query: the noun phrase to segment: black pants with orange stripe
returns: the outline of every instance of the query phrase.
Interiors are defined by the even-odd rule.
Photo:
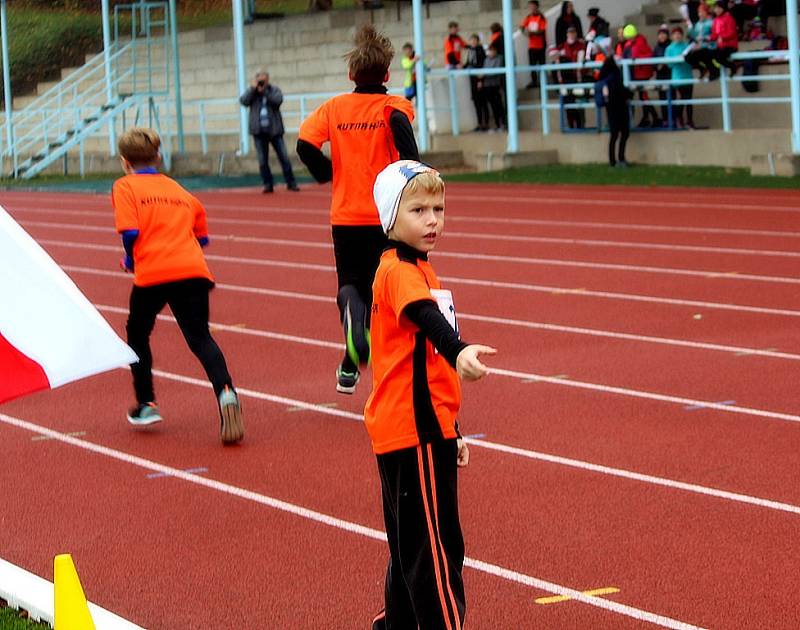
[[[457,482],[457,446],[455,438],[377,456],[382,489],[384,516],[390,551],[390,559],[385,581],[385,629],[392,630],[461,630],[465,614],[465,598],[462,574],[465,549],[459,520]]]

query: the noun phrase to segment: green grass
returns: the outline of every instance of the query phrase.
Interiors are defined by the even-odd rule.
[[[614,185],[739,188],[763,188],[800,189],[800,177],[752,177],[747,169],[704,166],[664,166],[634,165],[627,169],[612,168],[605,164],[586,164],[582,165],[552,165],[518,168],[495,172],[448,175],[446,179],[450,181],[484,183],[520,183],[582,185]]]
[[[0,630],[52,630],[51,625],[33,622],[25,618],[20,617],[20,611],[5,607],[0,607]]]

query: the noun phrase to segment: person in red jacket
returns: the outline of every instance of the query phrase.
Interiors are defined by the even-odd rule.
[[[540,10],[539,0],[530,0],[528,4],[530,12],[520,24],[521,31],[529,37],[529,61],[530,65],[543,65],[546,61],[546,54],[547,44],[546,40],[547,20]],[[527,90],[538,86],[539,82],[538,72],[531,72],[531,81],[526,87]]]
[[[444,44],[445,60],[445,64],[448,69],[460,68],[462,64],[461,54],[463,49],[466,48],[466,43],[461,37],[459,33],[459,26],[457,22],[453,21],[448,24],[449,32]]]
[[[625,41],[623,52],[623,57],[629,59],[644,59],[653,57],[653,51],[646,39],[633,24],[627,24],[622,31]],[[644,104],[643,109],[643,116],[638,126],[642,128],[651,127],[661,127],[661,122],[655,109],[652,105]],[[632,65],[631,70],[631,78],[635,81],[647,81],[652,77],[654,70],[653,65]],[[641,101],[648,102],[649,98],[645,86],[637,87],[637,95]]]
[[[711,40],[716,42],[717,47],[713,54],[713,59],[718,65],[726,67],[730,69],[732,76],[735,72],[735,63],[730,60],[731,55],[738,51],[738,32],[735,19],[727,9],[727,2],[724,0],[717,0],[714,10],[715,16],[712,25]]]

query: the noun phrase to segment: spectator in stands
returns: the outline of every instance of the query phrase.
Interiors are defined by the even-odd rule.
[[[685,55],[686,60],[691,66],[699,71],[699,78],[703,78],[713,70],[717,72],[713,65],[711,51],[714,45],[711,39],[713,21],[707,4],[703,1],[698,7],[698,20],[689,27],[688,34],[690,44]]]
[[[555,33],[555,41],[557,46],[562,46],[567,38],[567,30],[571,27],[575,29],[577,34],[578,39],[583,39],[583,31],[580,18],[575,13],[573,3],[568,0],[562,2],[561,13],[556,22]]]
[[[737,27],[738,36],[740,40],[744,40],[748,30],[746,27],[746,22],[757,17],[759,0],[733,0],[730,6],[730,12],[733,17]]]
[[[681,0],[680,13],[687,25],[689,26],[697,22],[698,18],[698,7],[701,3],[700,0]]]
[[[717,43],[716,49],[714,53],[713,60],[717,64],[724,66],[730,69],[731,75],[735,73],[735,63],[730,60],[731,55],[738,51],[738,33],[735,21],[731,14],[727,9],[727,4],[726,0],[717,0],[714,9],[715,17],[712,24],[711,40]],[[720,72],[717,70],[717,78]]]
[[[486,100],[491,109],[495,123],[495,131],[503,131],[506,127],[506,121],[502,90],[503,84],[503,76],[499,74],[493,74],[484,76],[483,83],[483,89]],[[493,45],[488,47],[484,68],[488,69],[500,68],[504,67],[504,58],[496,46]]]
[[[770,17],[786,16],[786,7],[785,0],[761,0],[758,9],[758,15],[763,25],[764,30],[767,31],[769,18]]]
[[[483,77],[479,75],[470,75],[471,97],[475,107],[477,122],[477,127],[473,130],[478,132],[488,131],[489,125],[489,107],[484,94],[483,85]],[[466,49],[464,68],[483,68],[486,57],[486,53],[480,41],[480,37],[476,34],[472,34],[469,41],[469,45]]]
[[[666,57],[676,57],[683,56],[689,44],[684,38],[683,28],[674,26],[671,33],[671,42],[666,51]],[[695,128],[693,117],[693,105],[690,103],[685,105],[675,105],[673,109],[673,118],[676,127],[681,128],[685,126],[691,129]],[[692,68],[688,63],[674,63],[671,67],[671,80],[676,81],[687,81],[693,79]],[[693,98],[693,84],[684,84],[671,87],[674,100],[676,97],[682,100],[689,100]]]
[[[603,63],[600,73],[600,77],[595,86],[597,96],[605,104],[610,132],[610,138],[608,151],[609,163],[612,167],[616,166],[624,168],[628,166],[625,156],[626,145],[630,130],[630,123],[628,103],[631,96],[630,91],[625,87],[620,69],[617,65],[613,56],[609,56]],[[617,155],[616,146],[619,140],[619,151]]]
[[[498,50],[504,50],[504,34],[503,29],[500,23],[495,22],[490,25],[490,30],[491,34],[488,46],[494,45]]]
[[[569,27],[566,34],[566,39],[563,45],[558,51],[559,63],[584,63],[586,43],[578,37],[576,27]],[[566,113],[567,123],[570,128],[577,128],[581,129],[585,126],[584,122],[585,118],[583,110],[567,108]],[[577,69],[566,69],[558,71],[559,81],[563,86],[581,82],[581,71]],[[574,88],[567,88],[567,93],[564,97],[563,104],[570,105],[576,103]]]
[[[623,50],[623,57],[632,60],[649,58],[653,56],[653,51],[646,39],[632,23],[624,26],[623,35],[625,42]],[[646,104],[643,107],[643,116],[639,123],[638,128],[657,127],[661,126],[661,122],[655,109],[652,105]],[[653,66],[640,64],[631,66],[631,76],[634,81],[640,82],[649,80],[653,74]],[[641,86],[637,88],[637,94],[640,100],[646,103],[649,99],[646,87]]]
[[[599,8],[593,7],[588,10],[589,28],[587,34],[587,36],[593,32],[593,39],[605,38],[610,37],[610,27],[608,21],[607,21],[599,15]]]
[[[670,44],[670,33],[667,24],[662,24],[659,28],[657,35],[657,40],[653,48],[653,57],[665,57],[667,48]],[[659,64],[656,69],[656,79],[660,81],[669,81],[671,78],[671,69],[669,64]],[[661,104],[662,125],[666,126],[669,118],[669,107],[665,104]],[[663,84],[659,84],[658,94],[660,100],[664,101],[667,99],[669,87]]]
[[[280,163],[288,190],[296,192],[300,190],[295,179],[284,142],[284,127],[280,110],[284,95],[278,87],[270,84],[268,73],[261,71],[256,74],[251,86],[240,98],[241,105],[249,108],[249,130],[253,137],[257,152],[264,193],[272,193],[274,188],[273,178],[268,161],[270,143],[274,148]]]
[[[308,11],[326,11],[331,10],[332,6],[332,0],[309,0]]]
[[[521,31],[528,36],[529,65],[541,65],[545,63],[547,46],[546,39],[547,21],[545,16],[540,12],[539,0],[530,0],[528,4],[530,13],[522,20],[520,27]],[[526,87],[527,90],[538,86],[539,82],[538,72],[531,72],[531,81]]]
[[[419,58],[416,54],[411,43],[407,41],[402,48],[403,54],[401,61],[401,66],[404,71],[404,95],[406,99],[413,102],[416,96],[416,82],[415,65]]]
[[[617,33],[616,42],[614,46],[614,56],[620,59],[622,59],[624,55],[624,48],[626,42],[624,32],[624,27],[618,27]]]
[[[451,21],[448,26],[449,32],[444,44],[445,60],[445,64],[448,69],[453,69],[460,68],[462,63],[462,50],[465,48],[466,44],[459,34],[459,26],[457,22]]]

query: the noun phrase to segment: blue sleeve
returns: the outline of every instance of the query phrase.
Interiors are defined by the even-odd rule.
[[[124,265],[128,269],[133,271],[134,267],[133,254],[133,250],[134,244],[139,235],[139,230],[126,230],[121,233],[122,242],[125,253]]]
[[[205,248],[209,243],[210,241],[208,236],[204,236],[202,237],[198,237],[198,241],[201,247]]]

